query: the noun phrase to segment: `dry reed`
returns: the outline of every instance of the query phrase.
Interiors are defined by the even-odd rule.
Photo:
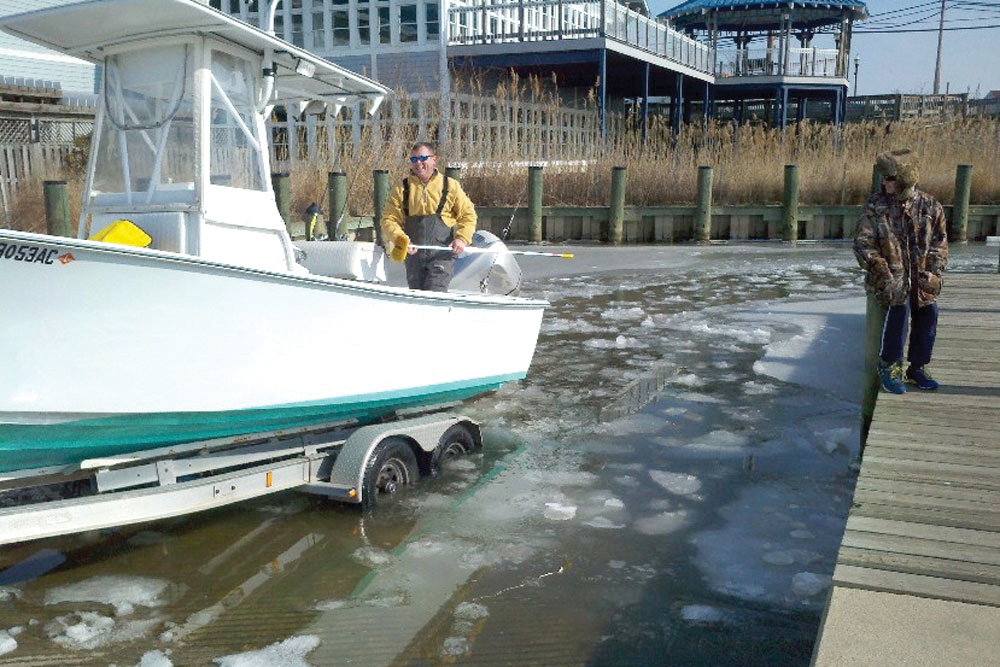
[[[336,145],[336,151],[314,150],[311,156],[299,155],[290,161],[292,211],[301,212],[314,201],[327,210],[327,173],[345,171],[348,181],[348,218],[372,215],[372,170],[387,169],[392,184],[406,174],[409,148],[416,140],[440,140],[440,168],[449,163],[463,165],[461,181],[474,202],[481,207],[526,205],[527,164],[546,162],[543,205],[607,206],[612,166],[627,168],[626,204],[645,206],[694,203],[698,165],[714,167],[714,201],[718,204],[774,204],[782,199],[784,164],[798,164],[801,204],[860,205],[870,189],[874,156],[882,151],[909,146],[921,156],[920,187],[947,204],[953,202],[956,165],[973,164],[972,204],[1000,204],[1000,119],[979,117],[836,125],[806,122],[781,130],[757,125],[708,122],[687,124],[675,136],[666,116],[650,115],[643,142],[638,113],[630,108],[607,114],[608,139],[599,141],[597,108],[592,91],[576,101],[576,110],[570,113],[552,80],[520,79],[512,74],[486,86],[481,79],[458,79],[448,135],[437,136],[444,116],[436,100],[418,101],[400,93],[353,141],[348,125],[318,127],[318,146]],[[44,216],[40,184],[22,189],[9,218],[12,227],[36,230]],[[563,124],[585,122],[590,124],[571,142]],[[76,217],[80,202],[73,201],[72,216]],[[589,130],[592,140],[578,141]],[[336,132],[329,142],[326,131]],[[341,212],[328,212],[335,220]]]

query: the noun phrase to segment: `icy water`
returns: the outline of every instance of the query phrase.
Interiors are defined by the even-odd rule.
[[[551,301],[528,380],[463,407],[486,426],[484,453],[456,463],[441,478],[424,481],[372,515],[293,492],[170,521],[0,548],[0,665],[316,665],[808,665],[855,480],[847,465],[856,456],[864,305],[858,272],[847,245],[733,247],[573,248],[574,262],[525,261],[526,294]],[[955,270],[996,271],[996,249],[975,246],[953,250]],[[632,395],[649,384],[663,389],[637,413]]]

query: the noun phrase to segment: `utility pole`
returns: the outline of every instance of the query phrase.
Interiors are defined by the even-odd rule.
[[[933,94],[938,95],[940,91],[941,60],[942,56],[943,32],[945,12],[945,6],[946,0],[941,0],[941,4],[939,30],[936,63],[933,88]]]

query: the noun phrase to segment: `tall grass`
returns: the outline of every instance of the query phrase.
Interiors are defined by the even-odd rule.
[[[874,157],[879,152],[908,146],[922,157],[919,186],[947,204],[953,202],[956,165],[973,164],[972,204],[1000,204],[1000,119],[977,117],[842,125],[806,122],[780,130],[759,125],[704,122],[687,124],[675,135],[666,116],[650,115],[643,142],[639,115],[635,108],[619,108],[606,114],[607,136],[601,141],[595,95],[587,90],[571,101],[563,100],[553,80],[519,79],[513,74],[486,84],[481,78],[456,79],[456,92],[483,103],[452,103],[449,134],[441,133],[443,111],[438,100],[416,101],[401,93],[362,131],[360,141],[353,141],[348,127],[321,126],[318,145],[328,146],[326,131],[334,131],[335,151],[314,150],[311,155],[300,154],[290,161],[292,211],[301,212],[313,201],[327,209],[327,173],[345,171],[348,181],[348,217],[372,215],[372,170],[388,169],[391,184],[397,182],[407,173],[409,147],[417,140],[439,140],[439,166],[462,164],[462,185],[478,206],[526,205],[527,163],[545,161],[543,205],[607,205],[612,166],[627,167],[626,204],[649,206],[695,202],[698,165],[714,167],[714,199],[717,204],[768,204],[781,202],[785,164],[798,164],[802,204],[861,204],[870,189]],[[44,216],[40,183],[22,190],[8,219],[11,227],[38,231]],[[570,105],[574,107],[574,132],[566,130]],[[423,107],[423,123],[417,123],[417,104]],[[73,200],[72,216],[78,216],[79,201]],[[336,220],[341,211],[327,213]]]

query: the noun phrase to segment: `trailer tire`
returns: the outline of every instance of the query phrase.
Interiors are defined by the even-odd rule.
[[[436,476],[440,473],[441,467],[445,461],[462,457],[472,453],[477,447],[477,442],[471,431],[465,424],[457,423],[446,430],[442,435],[438,444],[431,454],[430,465],[431,475]]]
[[[389,437],[379,442],[366,462],[363,478],[362,497],[362,506],[366,508],[374,507],[396,493],[401,486],[413,484],[418,479],[419,474],[416,456],[407,441],[398,437]]]

